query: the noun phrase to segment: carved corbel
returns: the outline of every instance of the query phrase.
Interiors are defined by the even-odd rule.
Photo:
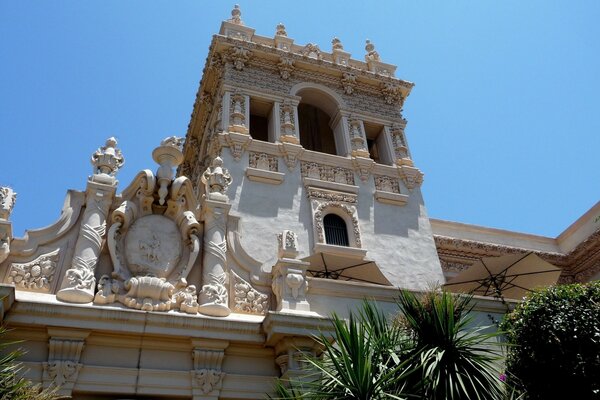
[[[296,144],[292,143],[283,142],[279,144],[279,149],[282,156],[286,165],[290,171],[294,170],[297,164],[299,159],[304,152],[304,148],[300,144]]]
[[[399,175],[408,189],[411,190],[418,186],[422,185],[423,179],[423,174],[418,168],[406,165],[402,165],[398,167]]]
[[[193,347],[192,356],[194,368],[190,373],[191,376],[193,400],[208,399],[218,400],[226,373],[222,371],[222,365],[225,355],[225,349],[229,346],[229,341],[217,340],[192,339],[192,343]]]
[[[352,162],[355,170],[359,175],[362,181],[367,181],[370,175],[371,171],[375,165],[375,162],[370,158],[357,156],[352,158]]]
[[[295,69],[293,61],[291,58],[282,56],[279,61],[277,65],[280,75],[281,78],[285,80],[289,79],[289,78]]]
[[[73,331],[49,328],[48,333],[50,337],[49,342],[48,362],[43,363],[43,371],[42,382],[44,387],[51,388],[55,388],[58,394],[62,396],[71,396],[79,373],[83,366],[79,361],[85,344],[85,340],[90,333],[87,331]]]

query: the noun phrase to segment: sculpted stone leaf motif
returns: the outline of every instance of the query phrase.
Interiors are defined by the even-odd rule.
[[[263,314],[263,315],[269,310],[269,296],[256,290],[246,281],[241,278],[237,274],[233,273],[234,281],[234,311],[242,313]]]
[[[54,280],[59,254],[59,249],[51,253],[43,255],[28,263],[12,263],[7,278],[7,282],[15,285],[17,288],[36,291],[49,292],[50,286]]]

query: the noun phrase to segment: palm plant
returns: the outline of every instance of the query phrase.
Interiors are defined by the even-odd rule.
[[[290,400],[351,399],[371,400],[388,399],[475,400],[499,400],[505,398],[503,383],[499,378],[499,358],[491,340],[497,333],[484,333],[470,325],[471,297],[454,295],[433,290],[419,295],[401,290],[398,301],[400,312],[397,319],[391,324],[374,303],[365,301],[357,315],[351,314],[347,322],[334,314],[332,318],[333,338],[322,336],[315,338],[323,347],[323,357],[306,359],[315,372],[302,381],[279,382],[276,387],[277,398]]]
[[[372,303],[365,301],[357,316],[351,314],[347,322],[334,314],[332,318],[334,341],[323,335],[316,338],[323,348],[322,357],[306,359],[314,372],[302,382],[280,382],[275,389],[279,399],[363,399],[368,400],[389,399],[402,399],[405,386],[406,376],[411,372],[405,367],[409,364],[404,355],[408,351],[406,338],[401,331],[390,325],[381,311]]]
[[[498,351],[493,346],[498,344],[491,340],[498,333],[483,333],[482,329],[471,326],[472,318],[469,314],[472,309],[472,296],[458,296],[443,292],[433,290],[420,295],[403,290],[398,299],[398,304],[401,310],[400,319],[403,329],[410,334],[413,343],[411,367],[418,371],[410,378],[419,397],[433,400],[492,399],[502,399],[504,395],[503,383],[500,379]]]
[[[61,398],[51,390],[43,390],[38,386],[32,386],[29,381],[18,376],[22,368],[17,359],[23,354],[20,350],[10,350],[11,347],[19,342],[0,340],[0,400],[53,400]],[[0,338],[4,337],[7,331],[5,327],[0,327]]]

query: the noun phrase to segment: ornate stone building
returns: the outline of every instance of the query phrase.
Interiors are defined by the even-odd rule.
[[[243,24],[237,7],[212,40],[186,138],[166,137],[152,153],[157,167],[141,171],[124,189],[118,190],[116,177],[125,157],[112,137],[91,156],[93,170],[84,191],[69,191],[59,221],[46,228],[28,231],[24,238],[13,238],[9,218],[16,196],[11,188],[0,189],[0,277],[4,294],[2,314],[14,337],[25,340],[27,377],[77,399],[162,398],[225,399],[258,399],[271,390],[274,377],[301,374],[298,355],[317,351],[310,335],[329,329],[327,318],[334,311],[344,316],[366,297],[375,299],[386,309],[393,310],[397,286],[420,291],[451,276],[480,257],[534,251],[564,270],[564,280],[588,280],[599,271],[600,247],[597,219],[599,204],[556,240],[428,219],[421,194],[422,173],[413,161],[406,138],[402,107],[414,84],[395,77],[395,66],[382,61],[372,42],[366,41],[364,61],[353,59],[336,37],[329,52],[314,44],[297,45],[280,23],[273,37],[260,36]],[[503,312],[503,306],[491,299],[479,299],[477,310],[483,315]]]

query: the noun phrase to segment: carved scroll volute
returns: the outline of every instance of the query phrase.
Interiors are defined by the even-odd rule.
[[[118,235],[125,231],[138,216],[137,207],[133,201],[124,201],[112,214],[112,224],[107,235],[108,247],[114,269],[112,276],[124,280],[128,279],[130,276],[129,272],[118,256],[117,251]]]
[[[86,192],[86,205],[81,224],[79,236],[76,242],[71,268],[66,271],[60,290],[57,294],[57,299],[68,302],[77,303],[85,303],[90,302],[94,299],[95,279],[95,269],[97,262],[106,228],[106,218],[115,194],[117,182],[115,178],[116,173],[124,161],[120,151],[116,147],[116,140],[112,138],[107,140],[106,145],[97,150],[92,157],[92,163],[94,167],[94,173],[88,181]]]

